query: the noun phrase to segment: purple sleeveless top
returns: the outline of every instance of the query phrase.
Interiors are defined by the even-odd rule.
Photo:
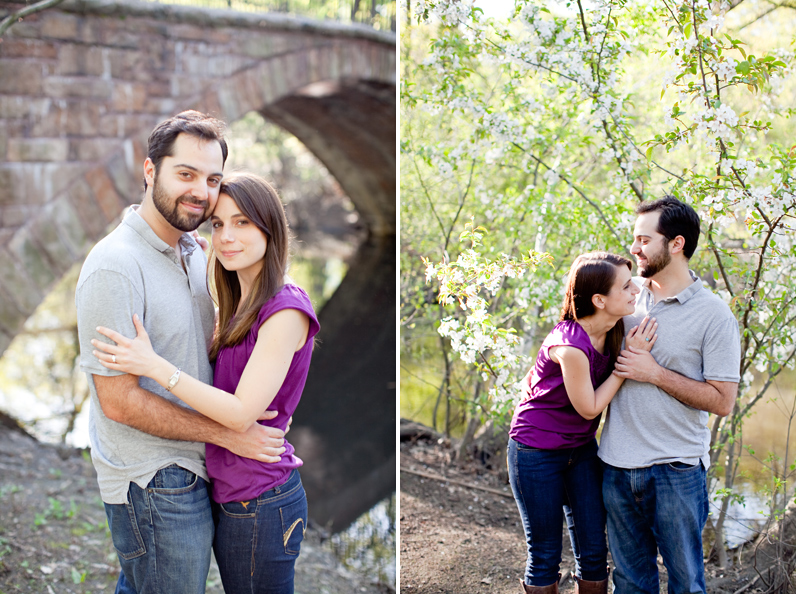
[[[509,434],[512,439],[527,446],[540,449],[561,449],[581,446],[593,440],[599,425],[601,414],[591,420],[585,419],[578,414],[572,405],[566,392],[560,365],[549,357],[549,348],[557,346],[573,346],[583,351],[589,359],[592,385],[596,388],[606,379],[612,370],[609,366],[610,357],[600,353],[593,347],[585,330],[575,321],[563,321],[558,323],[545,339],[537,356],[534,369],[537,379],[530,398],[519,403],[515,410]]]
[[[260,327],[272,314],[284,309],[295,309],[306,314],[310,321],[306,342],[294,355],[285,379],[268,409],[279,411],[274,419],[259,422],[265,425],[286,429],[289,417],[293,414],[300,400],[309,369],[314,337],[320,328],[309,298],[301,288],[288,284],[262,306],[256,321],[246,338],[237,345],[221,349],[216,360],[214,374],[214,386],[229,393],[234,393],[254,348]],[[295,455],[293,446],[286,440],[284,445],[286,449],[278,463],[265,463],[235,455],[226,449],[210,443],[206,444],[206,466],[212,485],[213,498],[217,502],[245,501],[257,498],[262,493],[285,482],[293,469],[297,468],[304,463]]]

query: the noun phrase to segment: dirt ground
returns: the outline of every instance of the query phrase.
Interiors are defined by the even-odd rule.
[[[21,432],[0,424],[0,594],[113,593],[119,572],[119,565],[110,538],[93,468],[86,452],[69,448],[62,449],[39,442]],[[384,594],[393,590],[389,587],[373,583],[366,577],[349,570],[334,555],[318,530],[309,528],[297,562],[295,586],[297,594]],[[207,594],[222,594],[223,588],[214,565],[208,579]]]
[[[517,508],[507,481],[477,462],[471,462],[462,467],[451,463],[452,449],[433,440],[402,441],[400,456],[400,592],[408,594],[519,594],[522,590],[518,582],[524,571],[526,555],[525,542]],[[707,564],[706,580],[710,594],[735,594],[764,592],[755,582],[751,584],[743,567],[728,572]],[[561,592],[567,594],[574,592],[574,559],[569,544],[568,534],[562,524],[563,549]],[[658,559],[661,575],[661,592],[667,592],[666,571]]]
[[[520,592],[519,579],[523,574],[526,558],[524,537],[517,508],[508,484],[501,482],[497,476],[476,463],[461,468],[448,462],[451,450],[432,442],[420,441],[416,443],[401,443],[400,511],[400,591],[409,594],[466,593],[475,594]],[[574,567],[574,560],[566,539],[563,555],[562,571]],[[565,580],[561,592],[573,592],[572,580]],[[444,477],[449,481],[432,479],[415,473]],[[496,491],[500,493],[462,486],[458,482]]]

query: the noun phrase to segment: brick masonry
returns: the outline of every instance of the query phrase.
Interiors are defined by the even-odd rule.
[[[395,101],[396,63],[395,36],[356,25],[317,22],[269,14],[259,15],[154,4],[105,0],[69,0],[55,8],[25,18],[0,38],[0,279],[0,355],[51,287],[73,263],[80,261],[126,206],[141,200],[140,174],[148,134],[157,122],[183,109],[199,109],[231,122],[254,110],[269,116],[301,138],[335,174],[375,235],[395,233]],[[357,160],[362,151],[382,157],[368,167]],[[0,0],[0,17],[23,5]],[[362,119],[362,109],[379,115],[369,122]],[[338,105],[351,97],[349,115]]]

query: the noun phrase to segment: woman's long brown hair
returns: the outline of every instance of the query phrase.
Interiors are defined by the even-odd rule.
[[[218,327],[210,352],[211,363],[215,361],[221,348],[236,345],[243,341],[255,323],[261,307],[282,288],[287,268],[289,245],[289,230],[283,206],[275,190],[266,180],[254,174],[240,172],[224,178],[219,193],[228,195],[247,218],[267,236],[267,246],[262,269],[254,281],[251,291],[244,303],[240,304],[241,290],[237,272],[227,271],[213,254],[209,264],[212,274],[212,293],[219,307]]]
[[[559,321],[572,320],[576,321],[595,313],[595,307],[592,301],[593,295],[608,295],[614,283],[618,267],[625,266],[632,271],[632,264],[630,260],[621,256],[606,252],[592,252],[577,256],[570,269],[563,303]],[[619,354],[624,336],[624,324],[621,317],[614,327],[607,332],[605,344],[609,351],[610,366],[613,367]]]

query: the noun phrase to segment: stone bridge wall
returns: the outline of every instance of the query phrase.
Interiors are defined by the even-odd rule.
[[[35,14],[14,25],[0,41],[0,355],[61,274],[83,258],[127,204],[141,201],[142,169],[148,135],[156,123],[184,109],[199,109],[231,122],[255,109],[297,135],[337,177],[375,237],[395,233],[395,36],[361,26],[321,23],[275,15],[256,15],[153,4],[99,0],[68,0],[59,7]],[[0,0],[0,16],[22,5]]]

